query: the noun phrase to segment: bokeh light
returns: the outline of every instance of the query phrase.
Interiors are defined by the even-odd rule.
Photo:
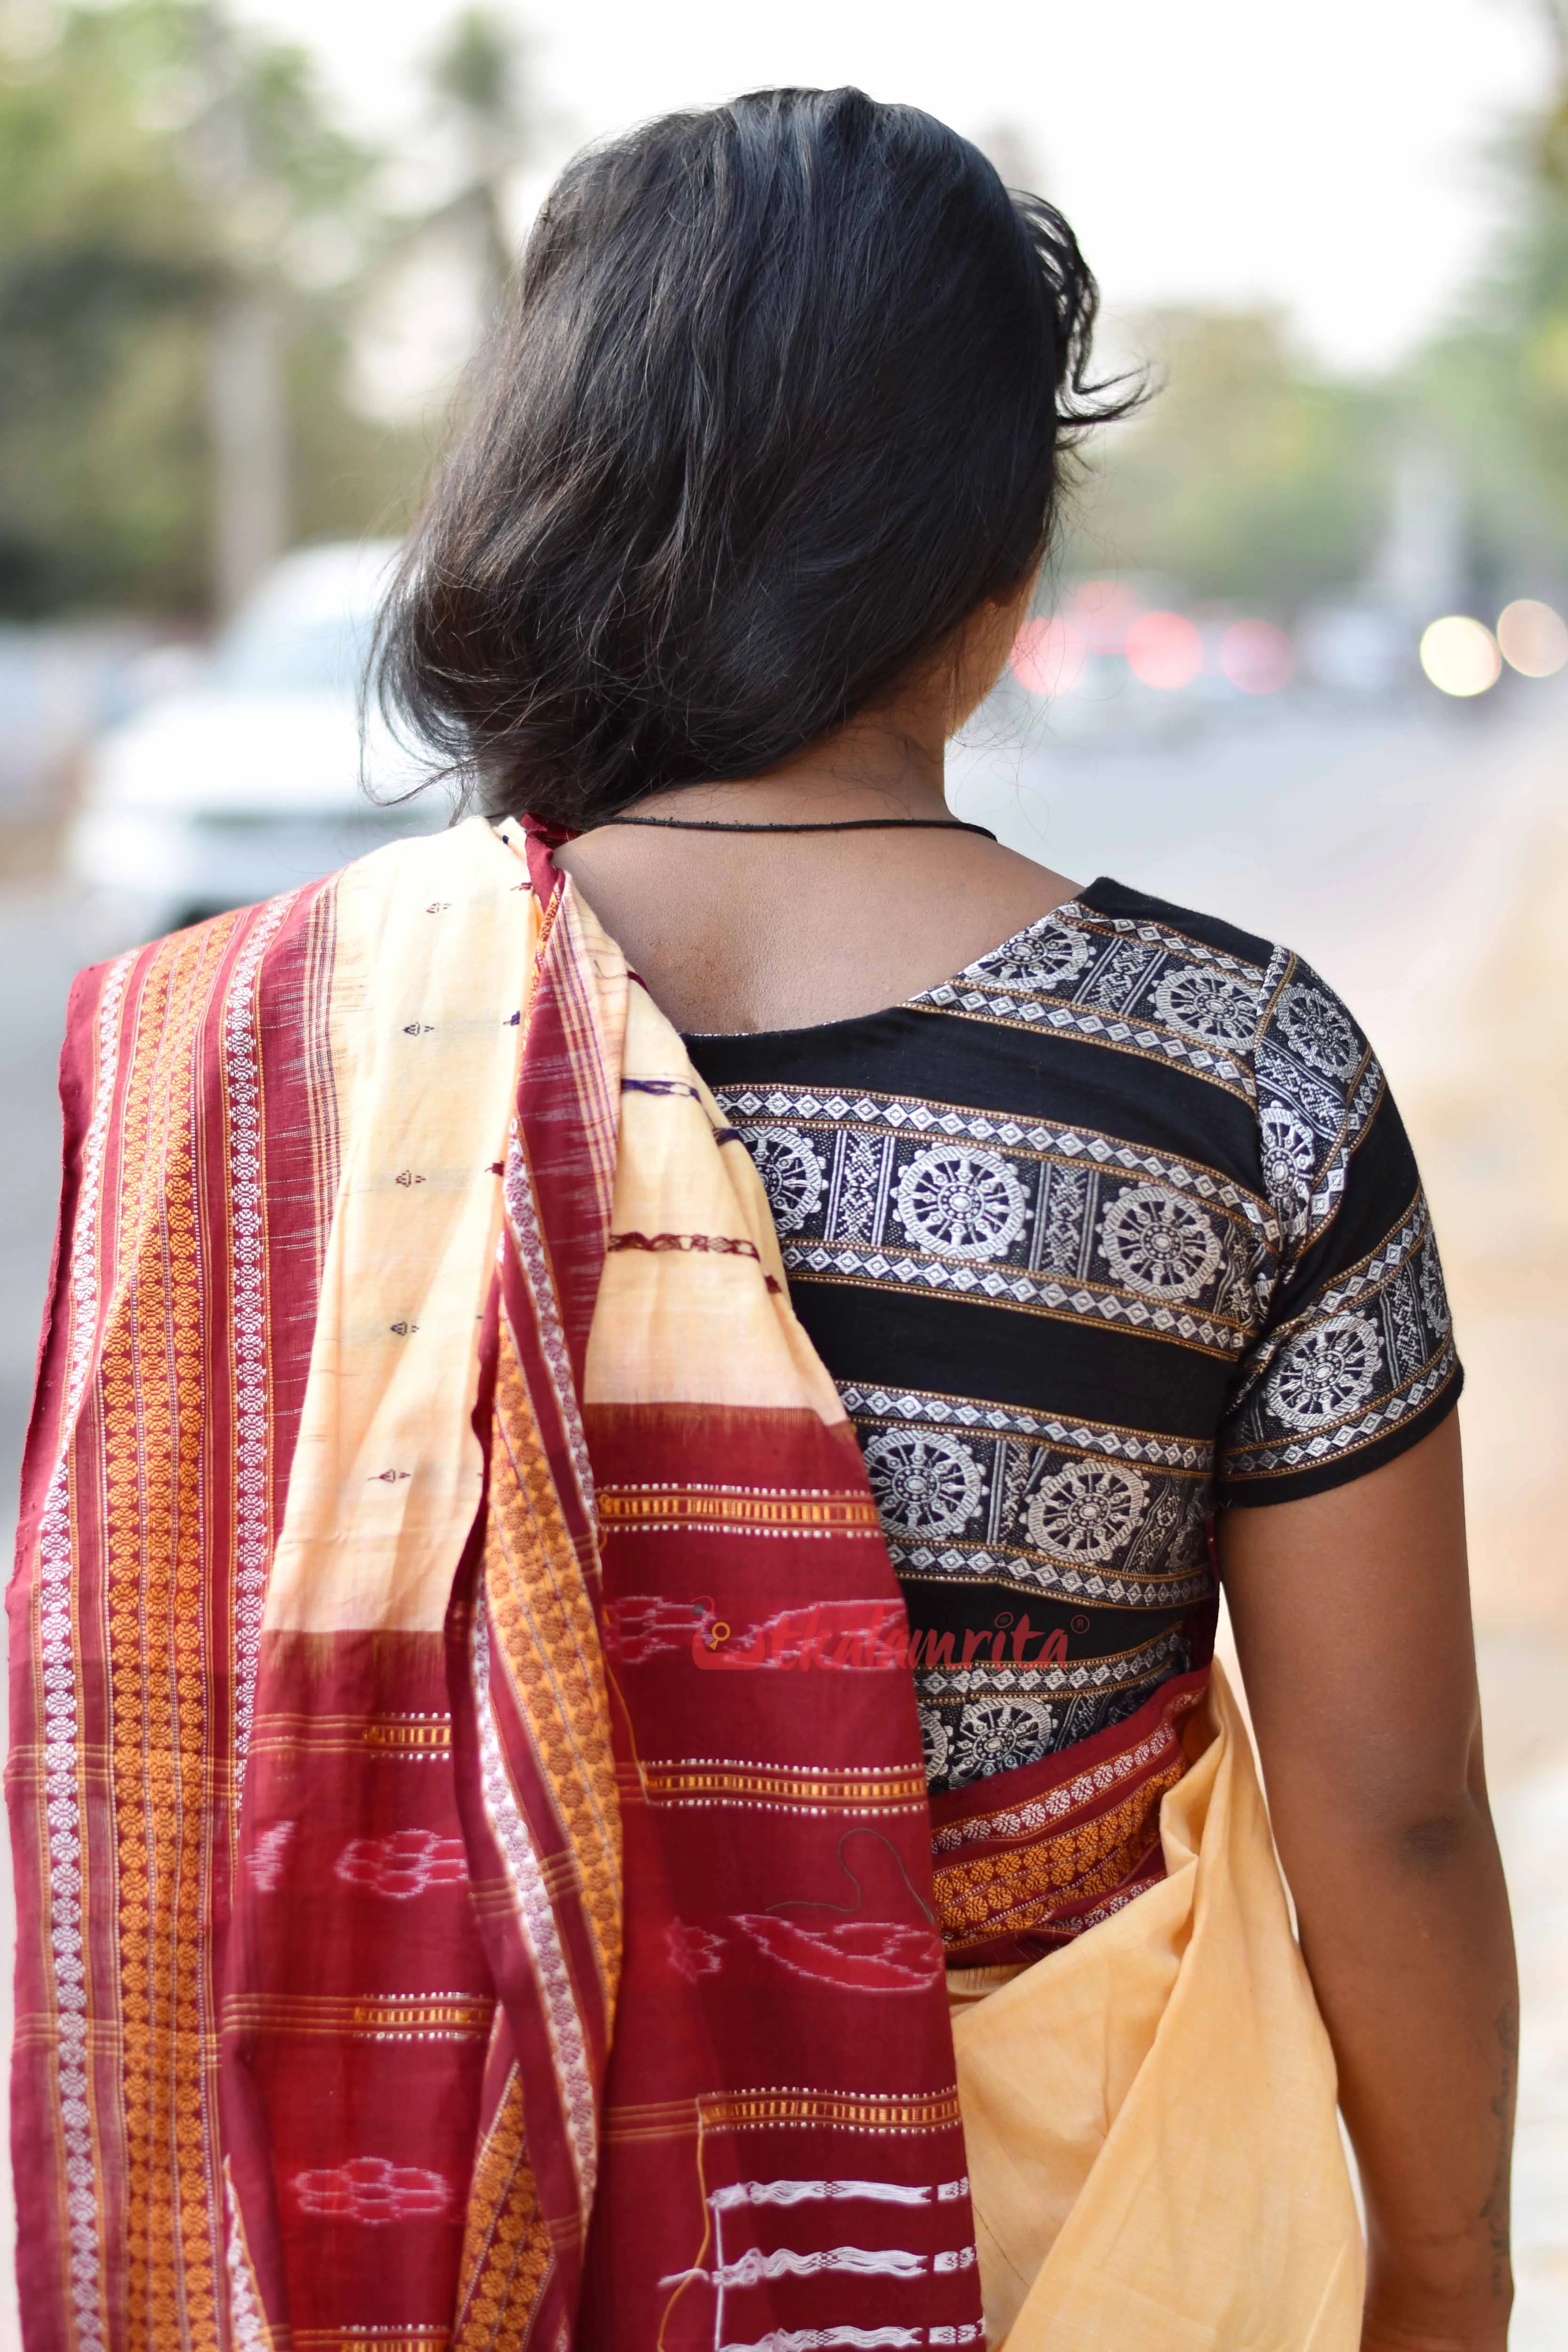
[[[1288,686],[1294,673],[1296,659],[1294,645],[1286,631],[1268,621],[1250,619],[1236,622],[1224,632],[1219,649],[1219,667],[1228,681],[1241,691],[1252,695],[1270,695]]]
[[[1023,623],[1014,642],[1010,661],[1016,677],[1030,693],[1053,698],[1070,691],[1081,678],[1088,649],[1083,634],[1068,620],[1055,616],[1032,618]]]
[[[1093,580],[1080,583],[1073,592],[1064,611],[1068,622],[1083,636],[1089,652],[1098,656],[1118,656],[1123,652],[1129,627],[1137,613],[1137,601],[1130,586],[1119,581]]]
[[[1511,601],[1500,615],[1496,635],[1503,656],[1517,672],[1532,678],[1552,676],[1568,665],[1568,625],[1552,607],[1538,600],[1526,598]]]
[[[1424,631],[1419,646],[1419,661],[1427,679],[1444,694],[1458,698],[1470,698],[1485,692],[1495,684],[1501,671],[1501,655],[1490,630],[1472,616],[1450,614],[1435,621]]]
[[[1203,666],[1203,643],[1197,625],[1183,614],[1155,609],[1140,614],[1126,630],[1125,656],[1135,676],[1144,684],[1165,691],[1186,687],[1197,677]]]

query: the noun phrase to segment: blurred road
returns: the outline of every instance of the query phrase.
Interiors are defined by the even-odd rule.
[[[1514,2352],[1558,2352],[1568,2340],[1568,1559],[1551,1483],[1568,1401],[1562,1304],[1568,1306],[1568,1216],[1561,1201],[1527,1214],[1557,1135],[1540,1128],[1568,1069],[1568,688],[1488,705],[1350,715],[1263,706],[1245,722],[1162,747],[1109,749],[983,736],[959,758],[958,807],[1081,881],[1101,872],[1290,940],[1345,993],[1382,1050],[1429,1177],[1471,1378],[1465,1408],[1490,1767],[1518,1916],[1525,1987],[1517,2242],[1521,2289]],[[58,1138],[53,1074],[66,993],[75,968],[114,949],[57,885],[0,886],[0,1070],[8,1178],[0,1200],[0,1456],[11,1510],[55,1210]],[[1509,1124],[1495,1112],[1495,1093],[1513,1071],[1533,1072],[1535,1109]],[[9,2295],[0,2299],[0,2352],[17,2342]]]
[[[80,917],[55,886],[33,884],[0,894],[0,998],[5,1012],[0,1025],[0,1101],[4,1101],[6,1176],[0,1215],[0,1462],[8,1518],[12,1512],[57,1205],[59,1167],[59,1128],[54,1074],[71,975],[93,951]]]
[[[86,922],[58,887],[34,883],[0,889],[0,1097],[6,1170],[0,1206],[0,1470],[7,1552],[57,1208],[59,1160],[59,1125],[54,1076],[67,995],[74,971],[96,954]],[[20,2344],[13,2285],[14,2211],[8,2193],[0,2200],[0,2352],[17,2352]],[[0,1999],[5,2048],[10,2049],[13,1925],[9,1875],[4,1882]]]

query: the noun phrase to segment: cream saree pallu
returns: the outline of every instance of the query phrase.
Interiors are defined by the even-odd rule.
[[[27,2348],[215,2346],[342,2352],[981,2343],[983,2328],[910,1676],[838,1631],[897,1619],[899,1598],[850,1428],[788,1309],[761,1190],[742,1147],[719,1139],[678,1040],[557,877],[542,907],[518,848],[477,822],[371,857],[315,891],[210,923],[82,978],[66,1045],[67,1204],[29,1454],[13,1614],[12,1806],[22,1926],[13,2121]],[[771,1629],[753,1671],[732,1664],[729,1630]]]
[[[986,1969],[954,1970],[949,1984],[990,2343],[1026,2352],[1355,2352],[1361,2334],[1364,2264],[1359,2221],[1336,2125],[1333,2061],[1289,1924],[1245,1724],[1217,1665],[1204,1710],[1185,1729],[1191,1766],[1159,1807],[1164,1877],[1047,1959],[988,1988]]]
[[[1014,2348],[1352,2347],[1355,2233],[1333,2122],[1331,2068],[1289,1935],[1260,1807],[1235,1801],[1234,1738],[1164,1790],[1165,1880],[957,2019],[958,2070],[943,1977],[949,1867],[932,1843],[901,1606],[853,1433],[792,1313],[759,1181],[621,956],[533,846],[476,820],[82,976],[65,1052],[66,1198],[12,1587],[12,1816],[21,1923],[13,2121],[27,2351],[212,2345],[308,2352],[752,2352],[984,2344],[1011,2327]],[[958,2082],[982,2195],[977,2261]],[[1199,2291],[1262,2261],[1257,2295]],[[1188,2142],[1227,2119],[1224,2165]]]

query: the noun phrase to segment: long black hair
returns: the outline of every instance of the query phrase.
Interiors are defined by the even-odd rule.
[[[1065,446],[1077,429],[1126,411],[1138,394],[1087,377],[1098,291],[1066,221],[1043,199],[1007,190],[979,150],[928,114],[846,89],[760,91],[709,110],[675,113],[578,155],[558,180],[529,239],[467,424],[440,470],[383,617],[376,671],[383,708],[437,748],[493,814],[528,808],[577,828],[601,821],[656,788],[759,775],[868,707],[943,647],[983,601],[1016,594],[1046,551]]]

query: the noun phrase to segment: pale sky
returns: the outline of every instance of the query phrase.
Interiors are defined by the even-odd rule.
[[[1006,121],[1037,159],[1045,191],[1066,209],[1113,309],[1180,299],[1284,303],[1321,355],[1341,365],[1373,368],[1397,353],[1442,314],[1483,253],[1497,204],[1480,150],[1546,83],[1546,52],[1536,0],[787,0],[769,9],[741,0],[500,0],[531,31],[542,98],[560,119],[559,152],[649,113],[772,82],[858,82],[877,96],[921,104],[973,135]],[[247,13],[310,44],[363,123],[387,131],[411,117],[415,62],[437,37],[448,11],[435,0],[240,0]]]

